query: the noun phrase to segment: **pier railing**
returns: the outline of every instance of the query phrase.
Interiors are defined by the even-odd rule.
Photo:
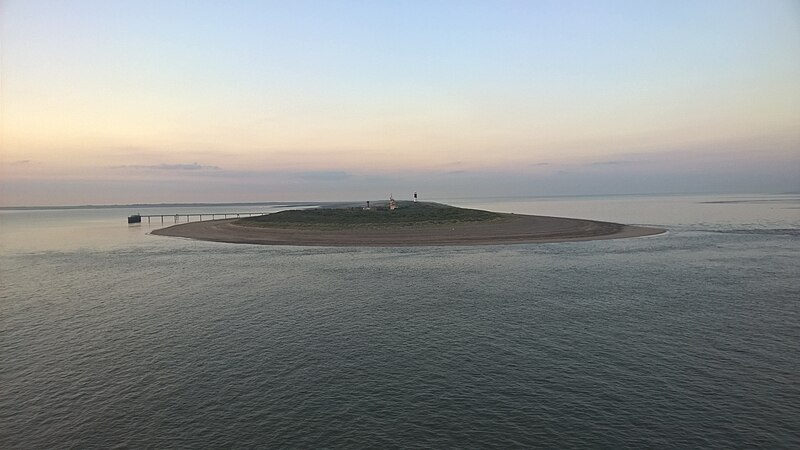
[[[190,222],[192,217],[197,217],[198,221],[202,221],[205,216],[209,220],[214,220],[218,218],[234,218],[255,216],[268,214],[265,212],[236,212],[218,213],[191,213],[169,214],[159,214],[143,215],[139,214],[129,217],[134,217],[138,216],[141,219],[147,219],[147,223],[151,223],[151,219],[160,219],[161,223],[165,223],[165,218],[169,219],[170,218],[174,219],[174,223],[178,223],[182,218],[186,218],[186,222]]]

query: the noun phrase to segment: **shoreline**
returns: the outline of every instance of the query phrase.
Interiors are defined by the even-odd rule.
[[[503,221],[462,222],[449,224],[377,227],[371,228],[358,227],[342,229],[258,227],[233,224],[238,219],[225,219],[184,223],[150,231],[154,235],[186,238],[207,241],[243,244],[303,246],[403,247],[412,246],[456,246],[567,242],[629,238],[658,235],[668,231],[661,228],[636,226],[591,220],[516,214],[507,214]]]

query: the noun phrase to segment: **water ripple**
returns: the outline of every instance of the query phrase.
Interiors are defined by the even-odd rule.
[[[154,246],[133,251],[70,251],[13,255],[4,260],[2,302],[0,441],[3,448],[216,447],[654,447],[798,447],[800,332],[797,242],[778,233],[676,233],[665,239],[481,248],[399,249],[270,248],[197,243],[180,252]]]

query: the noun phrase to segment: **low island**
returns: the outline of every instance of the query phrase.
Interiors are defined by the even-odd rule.
[[[663,233],[665,229],[580,219],[503,213],[461,208],[431,202],[393,202],[365,207],[356,205],[286,211],[254,217],[192,222],[155,230],[151,234],[220,242],[274,245],[323,246],[416,246],[479,245],[578,241],[648,236]]]

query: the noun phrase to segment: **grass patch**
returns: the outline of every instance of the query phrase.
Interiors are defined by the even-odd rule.
[[[359,227],[367,228],[428,225],[503,220],[507,215],[488,211],[460,208],[436,203],[422,202],[417,203],[400,201],[395,211],[381,206],[367,210],[360,207],[325,208],[301,210],[289,210],[267,215],[239,219],[235,223],[247,226],[286,228],[320,228],[333,229]]]

